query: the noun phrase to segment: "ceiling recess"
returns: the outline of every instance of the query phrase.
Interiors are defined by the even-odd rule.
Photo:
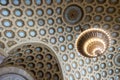
[[[81,33],[76,41],[76,47],[78,52],[87,57],[96,57],[101,55],[105,52],[109,45],[110,39],[109,35],[104,31],[105,30],[94,28],[90,28],[92,29],[88,29],[84,31]]]

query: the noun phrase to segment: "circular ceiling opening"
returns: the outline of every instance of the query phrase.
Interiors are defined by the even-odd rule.
[[[66,8],[64,11],[63,15],[64,19],[68,24],[72,25],[76,24],[81,20],[83,15],[83,11],[82,8],[76,5],[71,5],[67,7]]]
[[[92,28],[93,29],[88,29],[84,31],[81,33],[76,41],[76,47],[77,51],[83,55],[83,56],[90,57],[96,57],[102,55],[106,50],[108,48],[110,39],[109,36],[104,30],[100,29]]]

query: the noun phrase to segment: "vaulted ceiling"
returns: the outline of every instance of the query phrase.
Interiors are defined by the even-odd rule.
[[[120,0],[0,0],[0,80],[120,80]],[[84,35],[83,32],[90,29],[94,29],[96,30]],[[96,56],[91,54],[94,49],[96,53],[103,54]],[[98,36],[98,34],[100,39],[91,39],[91,36],[94,37]],[[84,47],[84,44],[85,44],[90,47]],[[79,45],[76,44],[76,41],[78,41]],[[89,54],[86,57],[86,53]],[[82,35],[82,38],[79,36]]]

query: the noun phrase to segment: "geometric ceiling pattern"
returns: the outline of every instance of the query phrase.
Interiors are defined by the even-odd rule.
[[[96,80],[120,80],[120,1],[118,0],[61,0],[0,0],[0,80],[40,80]],[[83,31],[91,28],[100,29],[105,31],[109,35],[110,39],[110,44],[104,53],[100,56],[92,58],[84,56],[83,53],[79,53],[76,49],[75,43],[78,37]]]

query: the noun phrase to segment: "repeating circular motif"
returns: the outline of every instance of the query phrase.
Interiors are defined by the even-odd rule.
[[[30,43],[32,44],[27,43],[22,45],[21,45],[10,51],[10,52],[8,53],[12,55],[4,60],[5,62],[2,64],[4,67],[9,65],[10,66],[14,66],[19,67],[25,69],[29,74],[30,72],[32,76],[36,79],[48,79],[59,80],[63,78],[62,75],[62,73],[61,68],[56,56],[52,50],[47,46],[43,44],[37,43]],[[20,80],[27,80],[20,77],[21,76],[11,74],[9,75],[5,75],[9,77],[7,78],[11,78],[9,79],[12,80],[14,77],[15,76],[16,78],[17,79],[13,79],[15,80],[19,79]],[[63,55],[63,59],[66,61],[68,59],[67,55]],[[1,76],[0,79],[5,80],[5,76]],[[9,76],[11,75],[13,77],[11,77]],[[16,77],[16,76],[18,76],[18,78]],[[12,63],[14,64],[11,64]]]
[[[1,24],[0,29],[0,50],[6,51],[2,54],[12,55],[13,54],[8,54],[11,49],[12,49],[18,45],[23,42],[35,41],[44,42],[48,44],[49,46],[55,50],[59,60],[61,68],[63,71],[63,76],[65,80],[100,80],[118,80],[120,79],[119,60],[119,54],[120,48],[119,44],[120,44],[119,38],[120,34],[120,16],[119,5],[120,1],[118,0],[108,0],[110,1],[102,0],[54,0],[33,0],[35,1],[29,0],[0,0],[0,20]],[[43,52],[44,51],[48,51],[40,47],[32,46],[31,48],[28,44],[28,46],[22,46],[25,48],[20,48],[15,51],[20,52],[15,55],[15,62],[8,63],[12,65],[13,63],[18,64],[16,65],[21,64],[22,68],[26,67],[27,69],[24,71],[31,70],[32,74],[37,75],[39,75],[35,78],[41,78],[45,80],[43,76],[47,76],[47,78],[55,80],[59,80],[61,77],[58,70],[58,65],[53,66],[54,60],[53,62],[54,56],[53,57],[49,51],[47,55],[43,55],[44,53]],[[79,35],[85,30],[89,29],[90,28],[99,28],[105,30],[109,35],[111,39],[109,42],[110,42],[110,46],[109,46],[104,54],[98,57],[94,58],[89,58],[82,56],[82,53],[78,53],[75,48],[76,48],[75,42]],[[20,75],[14,75],[24,80],[25,77],[24,77]],[[0,56],[0,63],[3,62],[4,58]],[[54,70],[58,71],[54,74],[50,70]],[[22,50],[25,54],[29,54],[30,55],[24,56]],[[44,67],[49,70],[47,71],[45,73]],[[32,61],[36,59],[41,61]],[[15,78],[11,77],[12,80],[17,79]],[[33,69],[37,70],[37,72],[33,72],[35,71]],[[48,62],[44,63],[47,59]],[[26,64],[27,65],[22,65],[22,63]],[[39,55],[35,55],[35,53],[39,53],[37,54]],[[8,74],[7,76],[5,76],[7,79]],[[43,54],[38,54],[41,53],[43,53]],[[13,75],[12,73],[10,76]],[[26,48],[28,49],[23,49]]]

